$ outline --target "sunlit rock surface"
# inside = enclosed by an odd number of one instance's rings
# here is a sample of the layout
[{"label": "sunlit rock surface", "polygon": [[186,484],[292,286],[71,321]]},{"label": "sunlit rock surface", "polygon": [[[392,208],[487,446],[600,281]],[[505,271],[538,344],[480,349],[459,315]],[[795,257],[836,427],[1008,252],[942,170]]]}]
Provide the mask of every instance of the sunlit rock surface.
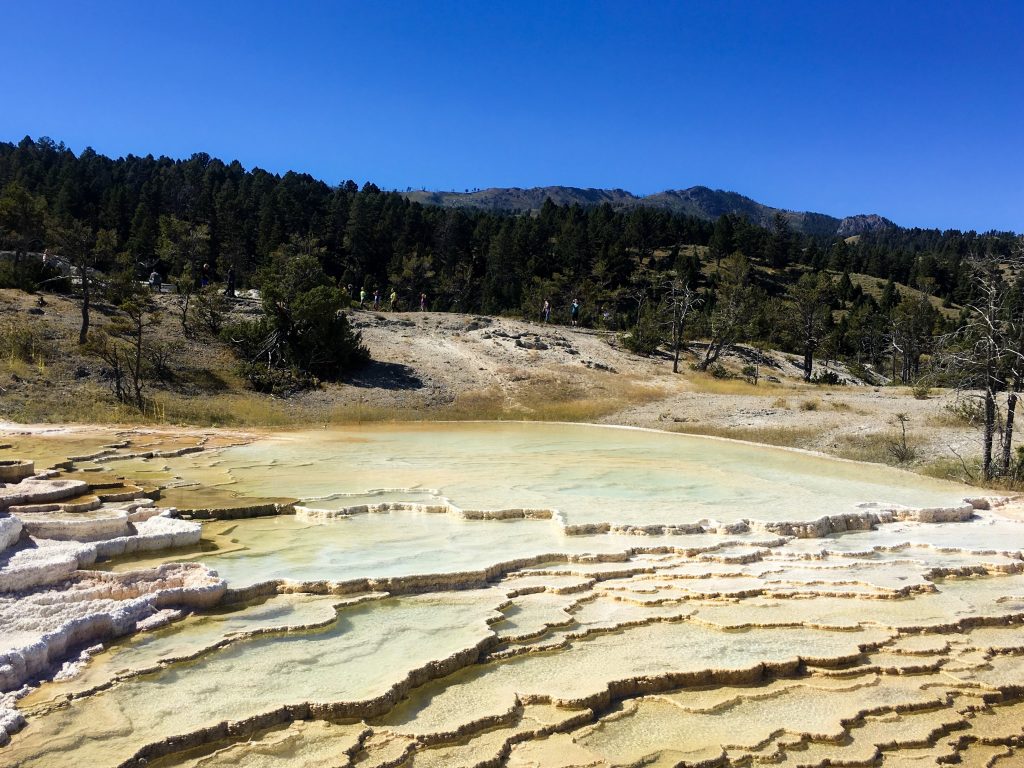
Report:
[{"label": "sunlit rock surface", "polygon": [[510,766],[920,766],[952,763],[1000,768],[1024,764],[1024,527],[1018,509],[965,488],[882,468],[727,442],[636,431],[565,426],[472,424],[331,430],[251,440],[120,435],[71,433],[4,437],[40,471],[60,464],[62,474],[7,486],[0,521],[0,702],[1,766]]}]

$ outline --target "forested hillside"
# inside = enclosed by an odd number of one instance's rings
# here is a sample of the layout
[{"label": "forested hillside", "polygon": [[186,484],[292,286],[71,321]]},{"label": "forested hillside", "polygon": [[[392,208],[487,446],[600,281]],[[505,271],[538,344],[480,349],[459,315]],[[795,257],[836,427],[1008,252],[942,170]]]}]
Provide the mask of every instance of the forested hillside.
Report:
[{"label": "forested hillside", "polygon": [[[976,291],[967,260],[971,254],[1005,258],[1018,246],[1016,235],[881,227],[854,237],[807,236],[794,231],[781,214],[766,229],[739,215],[722,215],[714,222],[655,206],[559,205],[547,199],[536,212],[519,213],[424,205],[372,185],[343,181],[335,186],[301,173],[278,175],[197,154],[186,160],[148,156],[111,159],[87,149],[79,155],[47,139],[0,143],[0,237],[18,265],[21,253],[79,248],[98,271],[129,270],[142,279],[154,269],[166,278],[224,280],[230,270],[239,288],[282,275],[283,263],[302,257],[317,265],[317,277],[356,300],[361,289],[389,298],[394,290],[400,307],[417,307],[422,293],[429,309],[540,315],[545,300],[551,303],[553,320],[567,323],[572,299],[579,299],[581,323],[625,330],[633,347],[643,353],[688,336],[709,340],[708,366],[714,364],[714,349],[739,341],[761,341],[804,354],[841,355],[911,381],[936,334],[958,325],[958,310]],[[860,274],[888,281],[878,297],[860,288]],[[8,264],[0,274],[7,285],[31,282]]]}]

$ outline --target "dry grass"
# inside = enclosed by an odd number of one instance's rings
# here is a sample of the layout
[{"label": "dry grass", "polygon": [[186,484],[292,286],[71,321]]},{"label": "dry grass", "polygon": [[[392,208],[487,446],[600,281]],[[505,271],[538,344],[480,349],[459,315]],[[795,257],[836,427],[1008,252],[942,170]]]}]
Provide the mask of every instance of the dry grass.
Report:
[{"label": "dry grass", "polygon": [[685,423],[672,426],[669,430],[689,434],[715,436],[785,447],[812,448],[816,440],[820,435],[820,430],[812,427],[727,427],[711,425]]},{"label": "dry grass", "polygon": [[742,378],[716,378],[710,375],[696,372],[687,377],[693,391],[709,394],[732,395],[755,395],[766,396],[789,388],[774,383],[764,382],[755,385]]},{"label": "dry grass", "polygon": [[48,354],[53,352],[52,344],[48,343],[44,336],[38,323],[31,323],[19,318],[8,317],[0,321],[0,358],[11,362],[18,361],[31,364],[36,364],[44,360]]},{"label": "dry grass", "polygon": [[921,474],[940,479],[970,484],[975,484],[980,476],[980,460],[972,459],[966,461],[966,471],[963,463],[955,457],[935,459],[923,464],[915,469]]},{"label": "dry grass", "polygon": [[25,423],[41,422],[159,424],[234,427],[297,427],[310,424],[351,424],[394,421],[486,420],[525,420],[581,422],[594,421],[630,406],[653,401],[664,395],[660,388],[611,376],[590,388],[555,378],[537,378],[521,382],[515,392],[507,396],[498,387],[464,394],[448,405],[400,408],[371,405],[360,402],[336,406],[327,411],[300,399],[280,399],[247,391],[230,391],[197,397],[168,392],[154,392],[144,411],[114,401],[106,389],[95,384],[81,384],[74,397],[54,399],[26,398],[19,402],[8,401],[4,413],[6,418]]},{"label": "dry grass", "polygon": [[536,377],[520,382],[513,392],[507,393],[497,387],[465,393],[450,404],[432,407],[428,411],[421,409],[400,409],[355,404],[336,408],[330,412],[329,421],[340,424],[406,420],[429,421],[465,421],[520,420],[583,422],[593,421],[617,412],[626,407],[650,402],[664,396],[661,388],[626,380],[610,375],[597,383],[586,386],[553,376]]},{"label": "dry grass", "polygon": [[887,464],[892,463],[887,447],[896,437],[895,433],[885,433],[877,432],[873,433],[854,435],[843,435],[839,437],[833,452],[839,457],[858,461]]},{"label": "dry grass", "polygon": [[248,392],[219,394],[201,397],[188,397],[176,394],[161,394],[154,398],[156,409],[149,417],[161,423],[200,425],[205,426],[267,427],[299,426],[314,421],[305,410],[297,408],[288,401]]},{"label": "dry grass", "polygon": [[821,400],[817,398],[809,398],[800,402],[799,406],[800,410],[808,412],[820,410],[821,404]]},{"label": "dry grass", "polygon": [[953,456],[948,456],[921,464],[915,471],[928,476],[957,482],[999,492],[1020,492],[1024,487],[1024,479],[1012,477],[999,477],[987,482],[983,482],[980,457],[976,456],[964,457],[964,462]]},{"label": "dry grass", "polygon": [[92,423],[96,424],[111,423],[152,423],[154,419],[139,413],[137,409],[113,401],[105,388],[90,384],[82,384],[76,391],[74,397],[61,397],[49,398],[8,396],[5,400],[3,412],[4,418],[23,423]]}]

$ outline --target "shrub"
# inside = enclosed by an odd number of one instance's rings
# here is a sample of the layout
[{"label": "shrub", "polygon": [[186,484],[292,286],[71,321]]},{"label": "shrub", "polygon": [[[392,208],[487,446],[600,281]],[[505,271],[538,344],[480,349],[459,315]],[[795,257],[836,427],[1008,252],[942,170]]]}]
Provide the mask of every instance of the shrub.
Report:
[{"label": "shrub", "polygon": [[800,410],[805,411],[817,411],[820,406],[820,401],[816,399],[808,399],[800,402]]},{"label": "shrub", "polygon": [[174,377],[170,364],[172,353],[171,347],[164,343],[157,342],[150,345],[144,352],[149,373],[161,382],[166,382],[171,381]]},{"label": "shrub", "polygon": [[346,294],[334,285],[313,253],[294,252],[300,244],[295,242],[275,252],[269,267],[260,273],[260,286],[267,326],[276,332],[278,349],[282,367],[298,368],[314,376],[325,379],[335,379],[345,372],[366,362],[369,358],[368,350],[362,343],[360,334],[352,330],[343,309],[347,303]]},{"label": "shrub", "polygon": [[211,286],[202,289],[194,296],[193,315],[197,327],[216,337],[220,333],[224,325],[225,317],[228,307],[228,301],[219,288]]},{"label": "shrub", "polygon": [[319,385],[318,381],[309,374],[297,368],[284,368],[258,363],[244,363],[239,366],[239,374],[244,377],[255,391],[276,396],[288,396],[302,390],[313,388]]},{"label": "shrub", "polygon": [[887,443],[887,450],[889,454],[897,464],[901,464],[914,460],[917,454],[916,449],[908,444],[906,429],[906,425],[909,419],[905,413],[900,413],[896,415],[896,420],[901,428],[901,434],[897,437]]},{"label": "shrub", "polygon": [[644,310],[638,322],[633,327],[630,332],[622,337],[622,342],[625,347],[634,353],[646,356],[656,353],[662,342],[662,329],[656,312],[649,307]]},{"label": "shrub", "polygon": [[972,398],[964,398],[945,405],[944,409],[954,421],[973,426],[981,423],[984,419],[984,407],[983,403],[980,399]]},{"label": "shrub", "polygon": [[857,361],[852,361],[847,364],[847,369],[852,376],[866,383],[872,383],[872,378],[869,370],[861,363]]},{"label": "shrub", "polygon": [[730,379],[735,377],[730,371],[720,364],[716,363],[708,368],[707,371],[714,379]]},{"label": "shrub", "polygon": [[233,346],[240,357],[250,362],[254,362],[258,358],[264,361],[268,361],[268,355],[272,355],[272,349],[263,350],[272,341],[271,337],[275,332],[266,318],[260,318],[256,320],[244,320],[228,324],[221,329],[219,336],[225,342]]},{"label": "shrub", "polygon": [[931,387],[926,384],[919,382],[913,386],[912,391],[913,397],[918,400],[927,400],[931,393]]},{"label": "shrub", "polygon": [[845,382],[835,371],[827,370],[814,376],[811,380],[815,385],[837,386],[844,385]]}]

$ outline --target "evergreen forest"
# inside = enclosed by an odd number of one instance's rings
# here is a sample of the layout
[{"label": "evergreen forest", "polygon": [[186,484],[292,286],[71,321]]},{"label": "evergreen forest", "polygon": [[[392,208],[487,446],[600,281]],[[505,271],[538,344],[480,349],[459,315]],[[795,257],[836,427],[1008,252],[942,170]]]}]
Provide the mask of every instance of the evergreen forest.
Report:
[{"label": "evergreen forest", "polygon": [[[361,292],[397,297],[397,309],[417,309],[422,293],[430,310],[540,317],[543,302],[550,301],[553,322],[568,322],[573,299],[580,301],[580,324],[617,330],[636,351],[649,354],[699,338],[705,346],[700,367],[712,368],[721,350],[740,342],[761,343],[804,355],[809,379],[815,357],[842,358],[894,381],[915,382],[938,340],[968,323],[968,307],[981,300],[978,259],[1002,263],[1018,254],[1021,239],[1014,233],[892,228],[848,238],[811,236],[792,231],[781,215],[766,229],[734,214],[713,221],[647,207],[559,206],[549,200],[536,212],[444,208],[412,202],[401,193],[347,180],[332,185],[302,173],[277,174],[197,153],[186,160],[134,155],[113,159],[87,149],[78,154],[51,140],[26,138],[17,143],[0,143],[0,247],[14,256],[0,263],[0,285],[36,289],[45,279],[28,255],[48,250],[99,272],[141,281],[155,271],[168,281],[196,282],[200,275],[277,295],[291,284],[294,302],[311,316],[356,302]],[[331,347],[303,351],[299,364],[326,377],[336,372],[326,360],[336,353],[353,365],[364,357]],[[268,323],[286,302],[278,297],[268,311]],[[290,318],[277,325],[287,335]]]}]

